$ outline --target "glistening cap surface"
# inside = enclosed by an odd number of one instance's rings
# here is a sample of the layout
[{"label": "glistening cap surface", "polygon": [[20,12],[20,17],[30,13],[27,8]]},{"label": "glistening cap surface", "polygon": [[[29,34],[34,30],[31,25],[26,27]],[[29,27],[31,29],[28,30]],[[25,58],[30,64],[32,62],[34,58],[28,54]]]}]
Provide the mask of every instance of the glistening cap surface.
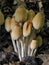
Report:
[{"label": "glistening cap surface", "polygon": [[45,17],[43,12],[38,12],[33,19],[32,22],[34,28],[37,29],[37,30],[42,28],[44,24]]},{"label": "glistening cap surface", "polygon": [[33,49],[37,48],[38,44],[37,45],[37,40],[32,40],[30,45],[31,49]]},{"label": "glistening cap surface", "polygon": [[32,23],[28,21],[26,21],[23,26],[23,36],[26,37],[30,35],[32,28]]},{"label": "glistening cap surface", "polygon": [[22,30],[21,27],[17,26],[15,26],[11,33],[11,36],[13,40],[17,40],[22,34]]},{"label": "glistening cap surface", "polygon": [[7,32],[10,32],[11,30],[11,18],[9,17],[7,17],[5,21],[5,28]]},{"label": "glistening cap surface", "polygon": [[15,13],[14,17],[15,15],[15,20],[18,22],[23,22],[27,20],[27,10],[23,7],[18,7],[15,12]]}]

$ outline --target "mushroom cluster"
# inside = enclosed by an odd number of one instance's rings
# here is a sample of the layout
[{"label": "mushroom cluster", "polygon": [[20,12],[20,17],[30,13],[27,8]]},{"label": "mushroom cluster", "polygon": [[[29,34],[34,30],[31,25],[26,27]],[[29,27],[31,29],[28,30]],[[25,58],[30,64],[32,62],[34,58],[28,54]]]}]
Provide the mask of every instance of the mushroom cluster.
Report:
[{"label": "mushroom cluster", "polygon": [[42,44],[42,38],[39,34],[39,36],[35,35],[40,32],[44,25],[45,16],[43,11],[41,11],[35,14],[34,10],[28,10],[24,7],[23,6],[19,6],[15,11],[12,17],[7,17],[5,21],[5,28],[7,32],[10,32],[11,39],[13,44],[14,50],[17,54],[18,52],[18,54],[20,61],[21,61],[23,57],[31,56],[35,56],[38,46],[39,48]]}]

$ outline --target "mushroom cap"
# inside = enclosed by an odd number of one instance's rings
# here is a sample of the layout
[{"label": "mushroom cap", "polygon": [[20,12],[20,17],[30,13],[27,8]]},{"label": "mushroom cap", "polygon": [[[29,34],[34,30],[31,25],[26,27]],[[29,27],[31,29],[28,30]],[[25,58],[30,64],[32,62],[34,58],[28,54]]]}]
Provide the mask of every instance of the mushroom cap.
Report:
[{"label": "mushroom cap", "polygon": [[16,25],[17,24],[14,17],[11,19],[11,30],[13,30],[13,29]]},{"label": "mushroom cap", "polygon": [[5,28],[7,32],[10,32],[11,30],[11,17],[7,17],[5,21]]},{"label": "mushroom cap", "polygon": [[38,47],[41,47],[43,43],[42,41],[42,37],[39,35],[37,38],[38,43]]},{"label": "mushroom cap", "polygon": [[32,23],[30,21],[26,21],[23,26],[23,36],[26,37],[30,35],[32,28]]},{"label": "mushroom cap", "polygon": [[4,23],[4,16],[2,12],[0,10],[0,25],[3,25]]},{"label": "mushroom cap", "polygon": [[33,10],[29,10],[28,15],[28,19],[32,22],[33,19],[35,15],[35,12]]},{"label": "mushroom cap", "polygon": [[20,26],[16,25],[11,32],[11,36],[13,40],[17,40],[20,36],[21,37],[22,34],[22,30]]},{"label": "mushroom cap", "polygon": [[23,22],[27,20],[27,10],[23,7],[18,7],[15,12],[14,17],[15,15],[15,20],[18,22]]},{"label": "mushroom cap", "polygon": [[44,24],[45,17],[43,12],[38,12],[35,17],[34,17],[32,21],[33,25],[33,27],[37,30],[42,28]]},{"label": "mushroom cap", "polygon": [[37,48],[38,46],[37,40],[32,40],[30,44],[30,48],[33,49]]}]

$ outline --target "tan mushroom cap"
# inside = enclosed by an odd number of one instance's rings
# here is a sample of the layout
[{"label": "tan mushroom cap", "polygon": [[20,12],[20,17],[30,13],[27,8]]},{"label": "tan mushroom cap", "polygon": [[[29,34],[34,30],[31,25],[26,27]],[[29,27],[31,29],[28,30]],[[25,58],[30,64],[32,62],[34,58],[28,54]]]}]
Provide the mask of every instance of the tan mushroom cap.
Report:
[{"label": "tan mushroom cap", "polygon": [[30,48],[33,49],[37,48],[38,46],[37,40],[32,40],[30,44]]},{"label": "tan mushroom cap", "polygon": [[23,7],[18,7],[15,12],[14,17],[15,15],[15,20],[18,22],[23,22],[27,20],[27,10]]},{"label": "tan mushroom cap", "polygon": [[3,25],[4,23],[4,16],[2,12],[0,10],[0,25]]},{"label": "tan mushroom cap", "polygon": [[14,17],[12,17],[11,22],[11,30],[13,30],[13,29],[16,25],[17,24]]},{"label": "tan mushroom cap", "polygon": [[17,40],[22,34],[22,30],[20,26],[16,25],[12,31],[11,34],[11,36],[13,40]]},{"label": "tan mushroom cap", "polygon": [[10,32],[11,30],[11,17],[7,17],[5,21],[5,28],[7,32]]},{"label": "tan mushroom cap", "polygon": [[37,38],[38,43],[38,47],[41,47],[43,43],[42,41],[42,37],[39,35]]},{"label": "tan mushroom cap", "polygon": [[32,23],[30,21],[26,21],[23,26],[23,36],[26,37],[30,35],[31,33],[32,27]]},{"label": "tan mushroom cap", "polygon": [[35,17],[34,17],[32,21],[33,25],[33,27],[37,30],[42,28],[44,24],[45,17],[43,12],[38,12]]},{"label": "tan mushroom cap", "polygon": [[32,22],[33,19],[35,15],[35,12],[33,10],[29,10],[28,15],[28,19]]}]

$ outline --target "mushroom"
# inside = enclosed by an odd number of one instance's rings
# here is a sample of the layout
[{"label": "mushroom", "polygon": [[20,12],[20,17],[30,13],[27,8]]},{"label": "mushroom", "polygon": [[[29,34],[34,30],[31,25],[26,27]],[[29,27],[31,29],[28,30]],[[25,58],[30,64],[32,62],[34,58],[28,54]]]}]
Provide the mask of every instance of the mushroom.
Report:
[{"label": "mushroom", "polygon": [[[28,43],[27,41],[29,40],[29,37],[31,33],[32,29],[32,23],[28,20],[24,23],[23,28],[23,35],[24,41],[25,45],[24,43],[24,47],[25,51],[24,49],[25,55],[27,55],[27,51]],[[25,41],[26,41],[27,42],[25,42]]]},{"label": "mushroom", "polygon": [[7,32],[10,32],[11,30],[11,17],[7,17],[5,21],[5,28]]},{"label": "mushroom", "polygon": [[[21,57],[20,50],[20,46],[19,41],[18,43],[20,36],[21,38],[22,33],[22,30],[20,26],[18,25],[16,25],[13,29],[11,33],[11,36],[13,44],[14,44],[15,44],[15,47],[15,51],[18,52],[19,58],[21,62]],[[16,45],[15,43],[15,39],[16,41]]]},{"label": "mushroom", "polygon": [[32,28],[32,24],[29,20],[25,22],[23,26],[23,36],[26,37],[30,35],[31,33]]},{"label": "mushroom", "polygon": [[28,15],[28,21],[29,19],[32,23],[32,21],[35,15],[35,12],[33,10],[29,10]]},{"label": "mushroom", "polygon": [[25,22],[27,19],[27,10],[23,7],[18,7],[15,12],[14,17],[15,15],[15,20],[18,22]]},{"label": "mushroom", "polygon": [[33,29],[30,36],[29,35],[28,44],[28,55],[29,57],[31,52],[30,45],[31,41],[34,39],[36,39],[36,34]]},{"label": "mushroom", "polygon": [[30,52],[31,57],[32,55],[35,56],[38,46],[38,44],[37,40],[32,40],[30,44],[31,54]]},{"label": "mushroom", "polygon": [[[10,32],[11,30],[11,18],[9,17],[7,17],[5,21],[5,27],[6,31],[12,33]],[[16,51],[17,53],[16,45],[15,47],[15,42],[12,40],[13,45],[15,53]],[[10,33],[10,35],[11,35],[11,34]],[[12,39],[12,38],[11,37],[11,39]]]},{"label": "mushroom", "polygon": [[0,25],[3,25],[4,23],[4,16],[2,12],[0,10]]},{"label": "mushroom", "polygon": [[41,47],[43,43],[42,41],[42,37],[39,35],[38,37],[37,35],[38,47]]},{"label": "mushroom", "polygon": [[32,22],[34,29],[38,30],[42,28],[44,24],[45,16],[43,12],[38,12],[34,18],[33,18]]}]

